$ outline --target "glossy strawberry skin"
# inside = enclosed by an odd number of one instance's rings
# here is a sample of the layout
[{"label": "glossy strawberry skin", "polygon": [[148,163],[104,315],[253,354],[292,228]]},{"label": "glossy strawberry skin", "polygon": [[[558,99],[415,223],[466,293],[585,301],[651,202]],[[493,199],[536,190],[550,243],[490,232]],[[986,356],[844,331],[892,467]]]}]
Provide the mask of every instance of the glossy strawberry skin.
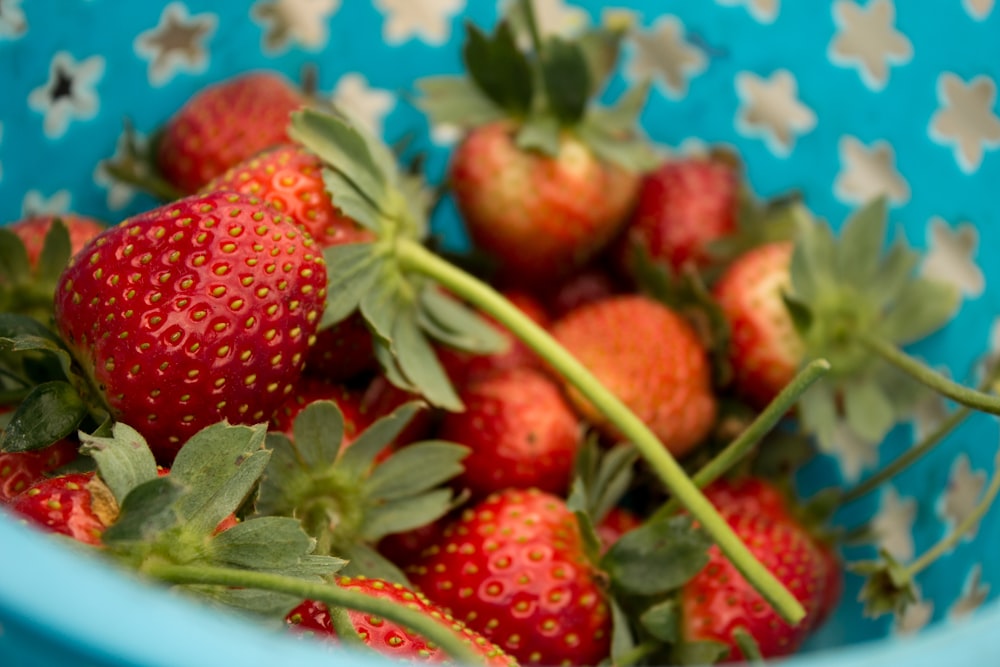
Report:
[{"label": "glossy strawberry skin", "polygon": [[729,354],[735,391],[755,408],[762,409],[793,379],[805,356],[804,347],[782,298],[782,293],[790,288],[790,266],[792,245],[786,241],[759,246],[742,255],[731,264],[713,287],[713,295],[724,315],[731,331]]},{"label": "glossy strawberry skin", "polygon": [[[693,328],[678,315],[662,304],[640,295],[622,295],[586,304],[556,321],[552,327],[552,335],[573,355],[612,393],[634,412],[675,456],[683,456],[703,441],[714,423],[717,410],[708,357]],[[621,437],[614,426],[572,387],[567,387],[568,396],[584,418],[612,438]]]},{"label": "glossy strawberry skin", "polygon": [[517,148],[514,138],[515,126],[505,122],[496,122],[473,129],[454,151],[449,170],[452,192],[469,234],[476,247],[496,258],[500,281],[516,285],[539,285],[551,279],[564,277],[583,265],[609,243],[626,222],[634,204],[640,177],[619,167],[601,163],[582,143],[565,137],[557,156],[551,157]]},{"label": "glossy strawberry skin", "polygon": [[161,463],[169,464],[182,443],[205,426],[224,420],[235,423],[265,422],[298,381],[325,303],[326,267],[313,241],[286,218],[255,199],[234,193],[221,192],[188,197],[131,218],[90,241],[62,275],[56,292],[55,313],[57,328],[81,365],[102,392],[114,418],[142,432]]},{"label": "glossy strawberry skin", "polygon": [[585,557],[575,518],[561,498],[535,490],[510,489],[486,498],[464,512],[460,518],[446,527],[439,543],[426,550],[418,562],[407,569],[411,581],[431,599],[518,659],[524,665],[595,665],[608,656],[611,627],[610,614],[594,569]]},{"label": "glossy strawberry skin", "polygon": [[18,236],[24,245],[28,258],[29,263],[33,268],[38,265],[45,239],[55,219],[60,219],[66,227],[70,241],[70,254],[77,254],[87,242],[105,230],[108,226],[99,220],[86,216],[70,213],[45,215],[31,216],[10,224],[7,228]]},{"label": "glossy strawberry skin", "polygon": [[9,505],[12,511],[30,522],[48,531],[68,536],[79,542],[94,546],[100,545],[103,532],[112,522],[117,509],[110,492],[91,472],[85,473],[73,473],[40,480],[15,497]]},{"label": "glossy strawberry skin", "polygon": [[[462,624],[457,624],[446,612],[429,601],[421,594],[403,586],[383,580],[361,577],[338,577],[337,585],[348,590],[406,605],[438,619],[444,624],[463,634],[468,642],[490,667],[513,667],[517,664],[509,655]],[[403,662],[439,663],[450,662],[449,656],[440,648],[407,629],[380,617],[354,610],[348,610],[348,617],[364,643],[377,652]],[[312,600],[304,600],[285,617],[291,631],[335,640],[336,636],[326,604]]]},{"label": "glossy strawberry skin", "polygon": [[73,461],[77,456],[77,444],[67,440],[61,440],[40,450],[24,452],[0,452],[0,503],[9,503],[20,493],[44,478],[46,474]]},{"label": "glossy strawberry skin", "polygon": [[305,99],[288,81],[276,73],[259,71],[246,73],[204,88],[187,101],[164,125],[155,156],[158,169],[166,180],[186,195],[196,192],[213,178],[224,173],[230,167],[265,149],[289,141],[286,130],[291,112],[303,106]]},{"label": "glossy strawberry skin", "polygon": [[582,427],[579,419],[564,397],[559,385],[542,372],[527,368],[516,368],[496,372],[468,383],[458,394],[466,410],[443,414],[438,432],[440,438],[467,446],[472,450],[463,461],[464,471],[454,481],[455,487],[469,490],[474,498],[481,498],[509,487],[522,488],[534,487],[558,495],[567,493],[576,455],[582,440]]}]

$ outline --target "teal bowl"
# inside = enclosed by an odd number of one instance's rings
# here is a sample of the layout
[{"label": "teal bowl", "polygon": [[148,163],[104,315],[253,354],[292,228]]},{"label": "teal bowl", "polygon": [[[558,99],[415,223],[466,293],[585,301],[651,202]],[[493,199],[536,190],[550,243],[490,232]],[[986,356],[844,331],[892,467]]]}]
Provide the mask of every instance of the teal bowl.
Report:
[{"label": "teal bowl", "polygon": [[[887,197],[891,221],[926,257],[919,270],[957,285],[963,297],[961,311],[947,327],[906,350],[963,383],[976,384],[985,360],[1000,347],[1000,261],[990,260],[990,248],[1000,248],[1000,215],[994,187],[1000,180],[999,11],[991,0],[939,3],[933,10],[887,0],[800,3],[775,0],[680,0],[655,8],[639,0],[595,1],[537,0],[543,30],[569,29],[625,11],[635,24],[608,95],[614,97],[631,81],[651,76],[654,91],[641,120],[652,140],[677,152],[724,145],[741,155],[751,187],[763,197],[797,191],[813,213],[836,224],[873,195]],[[152,200],[110,180],[101,162],[119,150],[124,118],[145,137],[200,87],[250,69],[271,68],[296,79],[312,67],[318,90],[352,112],[391,142],[407,137],[426,155],[429,177],[440,178],[455,134],[429,124],[409,100],[414,81],[430,73],[458,73],[464,20],[491,26],[502,1],[380,0],[368,2],[257,0],[251,3],[0,0],[0,224],[34,213],[74,211],[113,222],[152,206]],[[0,514],[0,664],[11,667],[315,664],[332,659],[324,648],[272,633],[146,585]],[[999,652],[1000,513],[993,507],[976,528],[917,578],[920,599],[903,618],[866,619],[857,598],[862,578],[849,574],[841,606],[789,667],[862,667],[882,665],[981,667]],[[834,522],[849,528],[872,520],[876,542],[844,550],[847,560],[869,559],[882,547],[906,563],[946,536],[993,474],[998,435],[996,418],[976,414],[954,431],[935,451],[876,492],[839,511]],[[924,405],[877,445],[850,440],[811,462],[797,479],[803,496],[830,484],[854,485],[905,451],[955,406],[941,402]],[[457,249],[467,245],[460,220],[447,204],[432,221],[437,234]],[[379,660],[349,653],[336,658],[344,665],[365,667]]]}]

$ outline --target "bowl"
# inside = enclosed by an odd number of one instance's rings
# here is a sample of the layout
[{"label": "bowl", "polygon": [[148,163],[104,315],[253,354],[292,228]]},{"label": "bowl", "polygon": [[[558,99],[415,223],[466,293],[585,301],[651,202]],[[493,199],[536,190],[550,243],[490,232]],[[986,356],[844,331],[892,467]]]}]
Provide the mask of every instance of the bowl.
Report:
[{"label": "bowl", "polygon": [[[888,200],[892,225],[925,255],[919,271],[954,284],[962,293],[962,309],[946,327],[906,350],[960,382],[975,385],[1000,337],[995,313],[1000,312],[1000,264],[989,259],[1000,244],[1000,218],[991,185],[1000,181],[1000,114],[995,37],[1000,21],[991,1],[967,0],[928,12],[890,0],[784,3],[774,0],[683,0],[655,9],[637,0],[615,2],[536,0],[542,30],[572,30],[590,22],[627,18],[633,27],[607,94],[612,99],[629,83],[649,77],[654,88],[641,120],[651,139],[675,154],[726,146],[740,156],[750,185],[762,198],[796,192],[816,215],[838,225],[859,205],[880,194]],[[200,87],[241,72],[264,68],[315,81],[317,89],[391,142],[408,137],[426,154],[430,179],[441,177],[457,134],[449,127],[431,127],[410,100],[414,81],[430,73],[459,73],[463,21],[490,26],[504,2],[375,0],[371,3],[269,0],[223,7],[205,2],[131,3],[104,0],[60,5],[58,16],[40,3],[0,1],[0,222],[11,222],[28,214],[74,211],[113,222],[152,206],[154,200],[109,178],[104,160],[123,150],[123,122],[127,119],[142,141]],[[195,665],[223,660],[246,664],[308,664],[327,655],[322,649],[213,613],[142,584],[0,514],[0,653],[19,665]],[[1000,515],[993,507],[976,527],[916,579],[921,599],[901,618],[866,619],[857,598],[862,579],[849,574],[842,605],[790,664],[799,667],[860,667],[885,664],[979,666],[1000,647],[997,588]],[[996,418],[976,413],[919,463],[835,515],[836,524],[852,528],[870,520],[876,531],[875,543],[844,548],[849,561],[872,558],[880,547],[906,563],[933,546],[967,513],[993,474],[998,438]],[[930,400],[878,445],[847,439],[809,464],[795,480],[804,496],[830,483],[854,485],[905,451],[955,406]],[[459,218],[447,201],[433,221],[435,231],[448,245],[463,249],[468,243]],[[367,666],[379,660],[369,655],[347,655],[345,664]]]}]

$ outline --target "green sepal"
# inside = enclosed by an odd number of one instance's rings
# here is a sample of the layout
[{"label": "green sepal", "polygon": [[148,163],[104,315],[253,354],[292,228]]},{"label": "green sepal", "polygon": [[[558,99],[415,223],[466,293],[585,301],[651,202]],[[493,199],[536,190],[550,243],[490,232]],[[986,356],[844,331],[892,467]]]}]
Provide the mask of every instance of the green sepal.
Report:
[{"label": "green sepal", "polygon": [[156,461],[143,436],[133,428],[119,421],[112,426],[112,432],[110,436],[80,433],[80,452],[94,458],[101,478],[112,492],[119,504],[123,503],[127,496],[138,486],[158,477],[158,473]]},{"label": "green sepal", "polygon": [[119,549],[131,544],[155,542],[157,538],[180,524],[181,519],[177,511],[177,503],[189,489],[178,480],[169,476],[155,477],[137,485],[120,501],[120,509],[117,520],[102,533],[102,542],[110,547]]},{"label": "green sepal", "polygon": [[655,595],[667,593],[680,587],[700,571],[708,562],[708,550],[712,543],[711,539],[702,531],[695,528],[690,517],[683,515],[648,521],[622,536],[607,552],[601,562],[602,569],[609,575],[614,586],[628,593],[639,595]]},{"label": "green sepal", "polygon": [[876,382],[856,381],[847,380],[843,393],[844,415],[847,422],[857,435],[869,442],[880,442],[896,422],[898,414],[891,399]]},{"label": "green sepal", "polygon": [[416,495],[427,491],[453,478],[464,470],[461,461],[471,452],[468,447],[445,441],[424,441],[409,445],[397,451],[373,470],[366,486],[366,491],[370,496],[378,498],[383,501],[389,501]]},{"label": "green sepal", "polygon": [[815,436],[820,449],[828,453],[835,450],[835,439],[838,421],[837,403],[833,388],[828,380],[824,378],[818,381],[800,397],[798,404],[800,421],[807,432]]},{"label": "green sepal", "polygon": [[576,135],[603,162],[617,165],[627,170],[640,173],[648,171],[656,167],[663,160],[645,138],[613,132],[601,126],[598,119],[593,116],[588,116],[575,129]]},{"label": "green sepal", "polygon": [[281,572],[290,567],[297,565],[301,557],[312,553],[316,541],[306,534],[297,520],[289,517],[269,516],[252,518],[237,524],[221,532],[212,539],[212,558],[217,563],[251,570]]},{"label": "green sepal", "polygon": [[684,666],[697,666],[712,665],[724,660],[729,653],[729,647],[720,642],[705,640],[706,641],[680,642],[675,644],[671,653],[671,664],[679,667]]},{"label": "green sepal", "polygon": [[607,449],[600,444],[596,435],[589,434],[578,451],[574,465],[574,486],[578,486],[581,494],[579,510],[586,512],[594,522],[600,522],[611,509],[619,503],[631,485],[634,478],[634,465],[639,458],[638,450],[631,443],[619,442]]},{"label": "green sepal", "polygon": [[343,414],[334,401],[320,400],[311,403],[303,408],[296,416],[293,422],[293,435],[294,449],[297,454],[297,462],[308,468],[318,468],[331,465],[336,461],[340,451],[345,429]]},{"label": "green sepal", "polygon": [[887,226],[887,203],[884,197],[877,197],[848,217],[839,233],[839,240],[836,246],[836,275],[849,284],[861,289],[867,289],[878,271],[882,249],[885,242]]},{"label": "green sepal", "polygon": [[609,596],[607,601],[610,609],[612,622],[610,654],[611,664],[616,665],[621,664],[621,660],[632,652],[636,647],[636,639],[627,613],[618,602]]},{"label": "green sepal", "polygon": [[638,618],[643,629],[656,639],[667,644],[675,644],[679,639],[680,610],[677,603],[673,598],[659,602],[645,609]]},{"label": "green sepal", "polygon": [[373,337],[373,353],[385,376],[392,385],[408,393],[419,394],[421,390],[405,376],[391,347],[389,342],[377,335]]},{"label": "green sepal", "polygon": [[466,39],[463,49],[463,59],[470,77],[484,94],[500,107],[515,115],[522,115],[530,110],[534,96],[534,73],[526,55],[519,50],[514,33],[508,21],[501,19],[491,37],[470,22],[466,22]]},{"label": "green sepal", "polygon": [[574,125],[583,117],[593,85],[590,67],[583,51],[577,43],[554,36],[547,40],[540,58],[541,69],[546,93],[546,100],[550,110],[560,124],[569,126]]},{"label": "green sepal", "polygon": [[848,570],[866,578],[857,599],[864,604],[863,614],[867,617],[876,618],[888,613],[902,614],[909,605],[917,601],[918,597],[912,578],[905,566],[899,562],[883,549],[878,559],[847,564]]},{"label": "green sepal", "polygon": [[21,452],[41,449],[75,433],[77,428],[88,414],[88,408],[72,385],[63,381],[51,381],[36,386],[22,399],[0,437],[0,452]]},{"label": "green sepal", "polygon": [[366,513],[361,535],[368,543],[375,543],[386,535],[408,531],[427,525],[443,516],[454,507],[453,500],[453,492],[448,488],[441,488],[405,497],[399,497],[386,501],[377,498],[369,497],[370,506]]},{"label": "green sepal", "polygon": [[401,584],[405,586],[412,586],[401,569],[379,553],[373,547],[356,542],[345,545],[339,554],[348,561],[341,572],[347,576],[362,576],[381,579]]},{"label": "green sepal", "polygon": [[262,629],[268,629],[264,619],[268,619],[277,628],[284,617],[302,601],[298,597],[252,588],[237,588],[201,585],[183,585],[181,589],[198,596],[203,601],[214,604],[229,611],[234,610],[251,616],[255,622],[262,624]]},{"label": "green sepal", "polygon": [[557,118],[549,113],[535,113],[523,121],[515,136],[515,143],[518,148],[528,151],[536,151],[551,157],[558,155],[561,143],[562,129]]},{"label": "green sepal", "polygon": [[795,243],[790,263],[790,277],[795,296],[805,302],[814,303],[825,294],[837,288],[835,240],[831,228],[827,225],[815,220],[804,206],[797,204],[791,210],[796,226]]},{"label": "green sepal", "polygon": [[596,529],[594,520],[588,509],[589,504],[586,489],[582,479],[578,477],[572,481],[566,504],[567,508],[574,514],[585,554],[588,560],[593,563],[598,563],[601,557],[602,549],[601,541]]},{"label": "green sepal", "polygon": [[420,401],[411,401],[402,405],[389,414],[381,417],[366,428],[340,456],[338,467],[347,473],[350,478],[358,479],[369,474],[378,454],[402,432],[419,410],[426,406]]},{"label": "green sepal", "polygon": [[409,382],[416,386],[427,401],[433,405],[451,411],[462,411],[464,406],[441,363],[438,359],[435,350],[418,324],[415,317],[399,317],[393,330],[394,352],[400,368]]},{"label": "green sepal", "polygon": [[14,285],[21,284],[29,280],[31,272],[28,256],[24,245],[19,236],[8,229],[0,227],[0,284],[7,284]]},{"label": "green sepal", "polygon": [[814,314],[808,303],[805,302],[788,293],[783,291],[781,295],[782,300],[798,335],[803,338],[807,337],[808,333],[813,325],[815,318]]},{"label": "green sepal", "polygon": [[508,345],[507,338],[492,324],[472,309],[434,285],[427,285],[420,291],[419,300],[418,320],[423,330],[433,338],[455,349],[478,354],[487,354],[503,351]]},{"label": "green sepal", "polygon": [[588,95],[593,96],[599,94],[604,88],[614,73],[619,61],[622,42],[627,33],[625,29],[610,28],[606,26],[601,26],[594,28],[588,28],[575,39],[586,61],[590,74],[589,78],[590,84]]},{"label": "green sepal", "polygon": [[221,521],[240,507],[249,497],[267,465],[271,453],[263,448],[266,431],[265,424],[249,426],[220,423],[205,428],[193,435],[179,450],[169,474],[191,490],[177,502],[177,510],[181,518],[195,531],[207,534],[213,532]]},{"label": "green sepal", "polygon": [[328,287],[324,312],[319,325],[319,329],[325,329],[341,321],[357,310],[362,298],[369,290],[378,277],[384,270],[382,262],[375,253],[375,247],[372,243],[339,244],[323,250],[328,272]]},{"label": "green sepal", "polygon": [[435,76],[421,79],[416,83],[420,96],[416,104],[430,119],[433,124],[445,124],[467,129],[483,125],[506,118],[506,111],[488,97],[469,79],[463,76]]},{"label": "green sepal", "polygon": [[71,243],[68,229],[61,218],[55,217],[44,239],[38,263],[36,279],[43,283],[54,286],[67,266],[72,254]]},{"label": "green sepal", "polygon": [[887,251],[878,271],[871,281],[865,288],[866,295],[880,311],[884,310],[899,299],[901,293],[907,285],[919,263],[920,257],[919,253],[908,246],[901,233]]},{"label": "green sepal", "polygon": [[358,189],[355,183],[341,171],[327,168],[322,171],[322,178],[326,191],[341,213],[367,229],[377,232],[382,226],[381,213],[377,203],[371,199]]},{"label": "green sepal", "polygon": [[899,294],[893,306],[885,317],[878,323],[877,330],[881,336],[898,344],[905,345],[916,341],[938,330],[957,313],[961,300],[960,291],[953,285],[919,277],[909,281]]},{"label": "green sepal", "polygon": [[754,637],[741,625],[734,629],[732,636],[743,655],[744,661],[749,665],[760,666],[764,664],[762,654],[758,644]]}]

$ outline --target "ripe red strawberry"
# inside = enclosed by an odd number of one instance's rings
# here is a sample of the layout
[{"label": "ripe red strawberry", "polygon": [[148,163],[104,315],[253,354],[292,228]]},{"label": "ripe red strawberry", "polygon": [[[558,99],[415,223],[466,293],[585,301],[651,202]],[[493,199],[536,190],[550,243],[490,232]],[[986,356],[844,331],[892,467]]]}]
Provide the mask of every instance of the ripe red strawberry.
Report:
[{"label": "ripe red strawberry", "polygon": [[[392,384],[383,373],[378,373],[368,383],[362,392],[361,411],[367,420],[366,424],[370,424],[379,418],[387,415],[408,402],[422,399],[419,394],[411,393]],[[393,447],[396,448],[425,439],[430,433],[435,421],[435,412],[429,409],[418,411],[393,441]]]},{"label": "ripe red strawberry", "polygon": [[534,487],[560,496],[568,491],[575,458],[581,443],[583,430],[579,419],[563,395],[559,385],[541,372],[526,367],[499,371],[466,384],[459,394],[466,410],[460,412],[447,412],[442,417],[438,433],[439,438],[470,447],[472,452],[463,460],[464,471],[453,482],[456,488],[467,488],[475,499],[509,487],[522,488]]},{"label": "ripe red strawberry", "polygon": [[[693,328],[677,314],[658,302],[641,295],[622,295],[587,304],[564,316],[552,325],[553,336],[603,384],[640,418],[675,456],[683,456],[700,443],[711,429],[717,412],[717,406],[711,383],[711,370],[707,355]],[[616,430],[596,409],[573,388],[568,388],[568,396],[583,416],[610,437],[618,437]]]},{"label": "ripe red strawberry", "polygon": [[15,513],[32,523],[49,531],[65,535],[83,543],[96,546],[100,545],[103,532],[114,520],[118,512],[118,507],[110,491],[93,472],[67,474],[38,481],[13,499],[9,506]]},{"label": "ripe red strawberry", "polygon": [[551,157],[519,148],[515,142],[516,127],[507,122],[495,122],[471,130],[452,154],[449,175],[454,198],[472,240],[476,247],[497,259],[500,280],[516,285],[542,285],[548,280],[565,277],[582,266],[606,246],[626,222],[639,187],[639,176],[618,166],[601,161],[583,143],[564,135],[557,155]]},{"label": "ripe red strawberry", "polygon": [[677,273],[688,263],[700,268],[710,261],[709,245],[713,241],[736,232],[739,188],[737,175],[733,167],[722,161],[703,158],[683,158],[665,162],[657,169],[644,177],[636,207],[622,237],[624,243],[620,250],[624,264],[628,265],[629,245],[634,242],[642,243],[652,260],[664,262]]},{"label": "ripe red strawberry", "polygon": [[165,124],[157,145],[156,164],[164,178],[183,193],[193,193],[235,164],[263,150],[289,140],[286,131],[290,113],[304,105],[306,98],[288,81],[275,72],[259,71],[240,75],[202,89],[187,101]]},{"label": "ripe red strawberry", "polygon": [[55,219],[60,219],[66,227],[70,240],[71,254],[76,254],[91,239],[99,234],[107,228],[106,224],[94,218],[72,213],[56,214],[31,216],[10,224],[6,227],[18,236],[24,245],[28,258],[29,264],[33,267],[37,267],[44,244],[45,239]]},{"label": "ripe red strawberry", "polygon": [[60,440],[54,444],[39,450],[22,452],[0,452],[0,503],[7,503],[20,493],[35,483],[43,479],[46,474],[73,461],[77,455],[77,445],[69,440]]},{"label": "ripe red strawberry", "polygon": [[642,525],[642,519],[630,510],[616,505],[608,511],[594,527],[601,544],[602,552],[606,550],[625,534]]},{"label": "ripe red strawberry", "polygon": [[252,197],[222,192],[186,198],[130,218],[96,238],[77,255],[60,279],[55,306],[56,325],[79,363],[101,391],[114,418],[140,430],[161,462],[169,464],[181,444],[200,429],[217,422],[246,423],[265,422],[293,388],[301,372],[325,303],[326,267],[312,239],[284,217]]},{"label": "ripe red strawberry", "polygon": [[462,513],[462,517],[445,528],[440,542],[426,551],[416,564],[407,569],[411,581],[431,599],[527,665],[593,665],[608,657],[611,627],[610,613],[593,566],[587,561],[575,517],[561,498],[538,491],[509,489],[491,496]]},{"label": "ripe red strawberry", "polygon": [[735,391],[757,409],[766,406],[796,374],[805,356],[804,346],[782,298],[782,293],[790,287],[789,269],[793,247],[790,242],[777,242],[756,247],[737,258],[727,269],[713,288],[713,293],[730,327],[729,359],[733,372],[733,380]]},{"label": "ripe red strawberry", "polygon": [[[474,631],[451,617],[446,611],[430,602],[425,596],[400,584],[373,578],[341,576],[336,582],[340,587],[406,605],[434,617],[463,635],[470,646],[474,648],[487,665],[494,667],[514,667],[517,663],[512,657]],[[347,610],[350,621],[364,643],[375,651],[399,661],[437,664],[451,662],[450,657],[439,647],[407,629],[377,616],[354,610]],[[286,623],[294,632],[332,639],[336,638],[327,604],[306,599],[286,616]]]}]

